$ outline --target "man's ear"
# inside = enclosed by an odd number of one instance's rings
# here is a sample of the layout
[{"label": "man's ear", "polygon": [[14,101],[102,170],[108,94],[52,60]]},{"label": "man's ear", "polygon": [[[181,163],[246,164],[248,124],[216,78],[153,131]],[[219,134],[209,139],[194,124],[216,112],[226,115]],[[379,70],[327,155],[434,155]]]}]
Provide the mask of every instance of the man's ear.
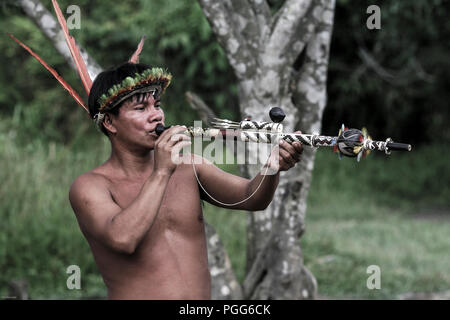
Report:
[{"label": "man's ear", "polygon": [[117,130],[114,124],[114,120],[112,115],[108,113],[106,113],[103,121],[103,125],[108,132],[112,134],[114,134],[118,131]]}]

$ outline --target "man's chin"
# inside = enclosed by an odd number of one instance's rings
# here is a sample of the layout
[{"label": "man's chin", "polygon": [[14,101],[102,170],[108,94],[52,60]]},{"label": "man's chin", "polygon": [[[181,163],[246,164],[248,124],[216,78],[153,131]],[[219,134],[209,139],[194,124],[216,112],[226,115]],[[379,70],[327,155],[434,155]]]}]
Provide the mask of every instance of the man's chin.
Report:
[{"label": "man's chin", "polygon": [[149,134],[148,139],[147,137],[145,145],[150,149],[153,150],[155,147],[156,140],[160,137],[159,136],[155,134]]}]

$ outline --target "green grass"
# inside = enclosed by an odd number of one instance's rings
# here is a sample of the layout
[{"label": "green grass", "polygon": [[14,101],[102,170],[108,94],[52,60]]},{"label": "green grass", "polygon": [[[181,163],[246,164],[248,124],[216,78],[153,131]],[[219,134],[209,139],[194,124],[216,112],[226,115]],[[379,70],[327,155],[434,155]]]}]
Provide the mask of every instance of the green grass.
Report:
[{"label": "green grass", "polygon": [[[450,246],[450,197],[448,185],[450,171],[447,164],[448,147],[433,146],[416,150],[412,153],[397,153],[388,157],[378,154],[360,163],[344,160],[334,163],[330,154],[318,153],[312,186],[310,192],[306,222],[306,232],[301,241],[306,265],[318,279],[319,294],[331,297],[344,298],[394,298],[404,292],[428,292],[445,291],[450,289],[450,257],[448,253]],[[381,270],[381,290],[367,290],[366,281],[369,276],[366,272],[368,265],[378,265]],[[442,214],[439,219],[433,219],[436,211]]]},{"label": "green grass", "polygon": [[[339,160],[325,150],[318,152],[308,204],[305,233],[301,240],[305,263],[317,278],[321,295],[336,297],[391,298],[405,292],[441,291],[450,289],[450,259],[448,253],[450,242],[449,226],[450,214],[444,220],[416,219],[415,213],[431,212],[436,209],[447,210],[449,206],[449,170],[443,155],[449,150],[431,146],[406,154],[396,154],[388,158],[378,154],[358,164],[350,159]],[[60,144],[44,143],[34,140],[25,145],[16,145],[13,134],[0,134],[0,178],[2,182],[0,189],[0,296],[7,296],[7,283],[15,278],[28,281],[30,298],[43,299],[54,298],[73,299],[105,296],[106,290],[99,275],[88,246],[79,229],[68,200],[68,189],[75,177],[103,162],[109,156],[109,145],[105,139],[88,140],[81,145],[65,146]],[[246,238],[246,214],[218,208],[205,204],[205,217],[217,230],[227,250],[239,281],[244,279]],[[366,267],[373,264],[381,266],[381,290],[367,290],[366,285]],[[82,290],[68,290],[66,268],[73,264],[80,266],[82,274]]]},{"label": "green grass", "polygon": [[[88,246],[82,236],[68,200],[68,190],[73,180],[80,174],[99,164],[107,157],[109,148],[105,141],[96,146],[91,146],[92,152],[74,152],[71,148],[53,144],[46,145],[36,141],[26,146],[16,147],[11,137],[0,136],[0,161],[1,165],[0,178],[2,182],[0,194],[0,214],[1,218],[0,233],[0,296],[7,296],[7,281],[21,279],[28,281],[30,296],[34,298],[78,298],[88,296],[105,296],[106,291],[97,270]],[[81,268],[82,290],[68,290],[66,286],[67,277],[66,270],[73,263]]]},{"label": "green grass", "polygon": [[[448,231],[450,222],[442,223],[434,221],[424,221],[404,216],[400,213],[385,208],[377,211],[376,216],[350,218],[338,214],[328,217],[313,217],[316,210],[320,211],[320,207],[310,210],[307,225],[307,231],[301,241],[306,264],[317,278],[320,294],[333,297],[376,298],[391,298],[401,293],[410,292],[427,292],[444,291],[450,289],[450,260],[448,256],[450,241]],[[366,281],[369,276],[366,272],[368,265],[378,265],[381,270],[381,290],[367,290]]]}]

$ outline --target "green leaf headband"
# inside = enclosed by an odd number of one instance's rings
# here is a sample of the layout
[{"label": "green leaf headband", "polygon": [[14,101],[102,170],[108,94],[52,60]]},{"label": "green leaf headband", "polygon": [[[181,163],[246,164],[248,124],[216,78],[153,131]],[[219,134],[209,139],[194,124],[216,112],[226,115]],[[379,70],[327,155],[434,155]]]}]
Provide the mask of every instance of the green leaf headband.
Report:
[{"label": "green leaf headband", "polygon": [[[140,74],[136,73],[134,78],[130,77],[125,78],[121,83],[115,85],[108,90],[107,94],[103,94],[98,101],[99,105],[99,112],[102,113],[111,110],[128,98],[135,94],[143,92],[148,92],[158,89],[155,87],[160,87],[161,95],[169,85],[173,76],[161,68],[154,68],[148,69]],[[147,90],[141,90],[149,87],[154,87]]]},{"label": "green leaf headband", "polygon": [[172,78],[171,74],[161,68],[154,67],[154,68],[147,69],[141,73],[136,73],[134,78],[130,77],[126,77],[121,83],[115,85],[99,98],[98,102],[100,106],[97,114],[93,118],[98,128],[101,129],[102,123],[106,112],[112,110],[125,100],[136,94],[141,93],[152,92],[152,95],[156,96],[160,96],[170,84]]}]

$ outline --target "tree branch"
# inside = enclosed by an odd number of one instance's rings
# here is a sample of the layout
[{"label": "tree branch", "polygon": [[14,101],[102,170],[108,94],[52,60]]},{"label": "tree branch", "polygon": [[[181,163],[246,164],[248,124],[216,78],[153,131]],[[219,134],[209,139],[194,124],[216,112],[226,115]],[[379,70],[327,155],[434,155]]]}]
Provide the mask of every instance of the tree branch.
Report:
[{"label": "tree branch", "polygon": [[230,0],[232,7],[230,12],[232,20],[237,32],[241,35],[243,40],[244,40],[248,50],[252,52],[256,52],[259,46],[260,27],[256,19],[255,13],[250,5],[248,0]]},{"label": "tree branch", "polygon": [[9,291],[8,290],[8,295],[10,299],[21,300],[27,300],[29,299],[28,288],[28,284],[25,280],[19,279],[21,280],[13,280],[8,283]]},{"label": "tree branch", "polygon": [[214,111],[206,105],[206,104],[199,96],[192,92],[187,91],[185,94],[186,99],[193,110],[195,110],[199,115],[203,123],[209,124],[214,120],[212,119],[217,118],[217,117]]},{"label": "tree branch", "polygon": [[[63,32],[54,16],[41,4],[40,0],[19,0],[19,3],[24,11],[37,25],[44,34],[50,39],[57,50],[75,71],[76,69],[73,59],[64,38]],[[91,79],[93,79],[103,70],[88,54],[81,46],[79,46],[81,54],[86,64]]]},{"label": "tree branch", "polygon": [[[324,18],[325,11],[324,6],[325,0],[312,1],[308,0],[297,1],[293,0],[287,0],[277,14],[272,23],[271,27],[272,31],[264,54],[264,58],[265,64],[270,64],[281,73],[285,75],[288,71],[285,67],[290,68],[311,38],[315,31],[316,27]],[[275,60],[273,57],[279,57]]]},{"label": "tree branch", "polygon": [[266,0],[248,0],[249,4],[251,7],[253,11],[260,29],[260,37],[261,39],[265,39],[266,35],[270,32],[271,16],[270,8]]},{"label": "tree branch", "polygon": [[413,57],[410,65],[400,70],[389,70],[381,65],[381,64],[375,57],[375,56],[368,51],[364,47],[359,47],[358,51],[358,55],[361,59],[364,67],[372,70],[383,80],[394,86],[405,86],[415,81],[420,80],[432,83],[434,79],[423,70],[423,68],[417,60]]},{"label": "tree branch", "polygon": [[326,86],[329,55],[333,24],[333,16],[335,0],[325,1],[323,18],[317,25],[315,31],[307,45],[305,57],[305,61],[299,72],[293,78],[293,92],[292,94],[293,100],[298,109],[298,113],[303,115],[295,126],[309,131],[307,132],[319,133],[321,129],[321,116],[326,105],[327,97]]},{"label": "tree branch", "polygon": [[260,280],[264,275],[265,270],[268,268],[266,260],[267,253],[270,245],[273,240],[273,236],[269,236],[255,258],[247,274],[243,284],[243,288],[244,298],[248,299],[252,296],[255,289]]},{"label": "tree branch", "polygon": [[383,79],[392,84],[395,77],[392,73],[385,69],[368,51],[363,48],[360,47],[358,50],[358,55],[367,67],[375,71],[375,73],[381,77]]},{"label": "tree branch", "polygon": [[[203,123],[210,125],[213,120],[217,117],[215,113],[199,96],[192,92],[187,91],[185,94],[186,99],[192,109],[196,111],[199,115]],[[237,156],[237,148],[233,148],[232,152],[233,152],[235,159]],[[231,152],[228,147],[226,143],[226,139],[224,139],[223,142],[226,149]]]},{"label": "tree branch", "polygon": [[271,28],[272,30],[268,46],[274,48],[278,48],[280,52],[285,52],[287,48],[287,44],[292,41],[292,38],[298,38],[299,35],[296,32],[298,26],[308,11],[308,10],[313,4],[313,0],[286,0],[282,7],[278,12],[274,20],[273,20]]},{"label": "tree branch", "polygon": [[211,298],[215,300],[232,299],[243,299],[242,289],[236,278],[226,251],[221,242],[218,235],[212,226],[205,222],[205,228],[208,252],[208,261],[212,280],[211,289]]},{"label": "tree branch", "polygon": [[[243,18],[243,21],[238,23],[233,19],[234,9],[232,1],[236,4],[236,1],[232,0],[215,1],[213,0],[199,0],[200,5],[216,36],[219,43],[224,49],[231,66],[232,66],[238,79],[243,79],[251,77],[255,73],[256,67],[255,69],[256,62],[252,53],[253,50],[250,48],[241,31],[246,27],[241,24],[246,22]],[[248,10],[244,10],[246,14],[250,14]],[[241,10],[246,7],[244,5]]]}]

